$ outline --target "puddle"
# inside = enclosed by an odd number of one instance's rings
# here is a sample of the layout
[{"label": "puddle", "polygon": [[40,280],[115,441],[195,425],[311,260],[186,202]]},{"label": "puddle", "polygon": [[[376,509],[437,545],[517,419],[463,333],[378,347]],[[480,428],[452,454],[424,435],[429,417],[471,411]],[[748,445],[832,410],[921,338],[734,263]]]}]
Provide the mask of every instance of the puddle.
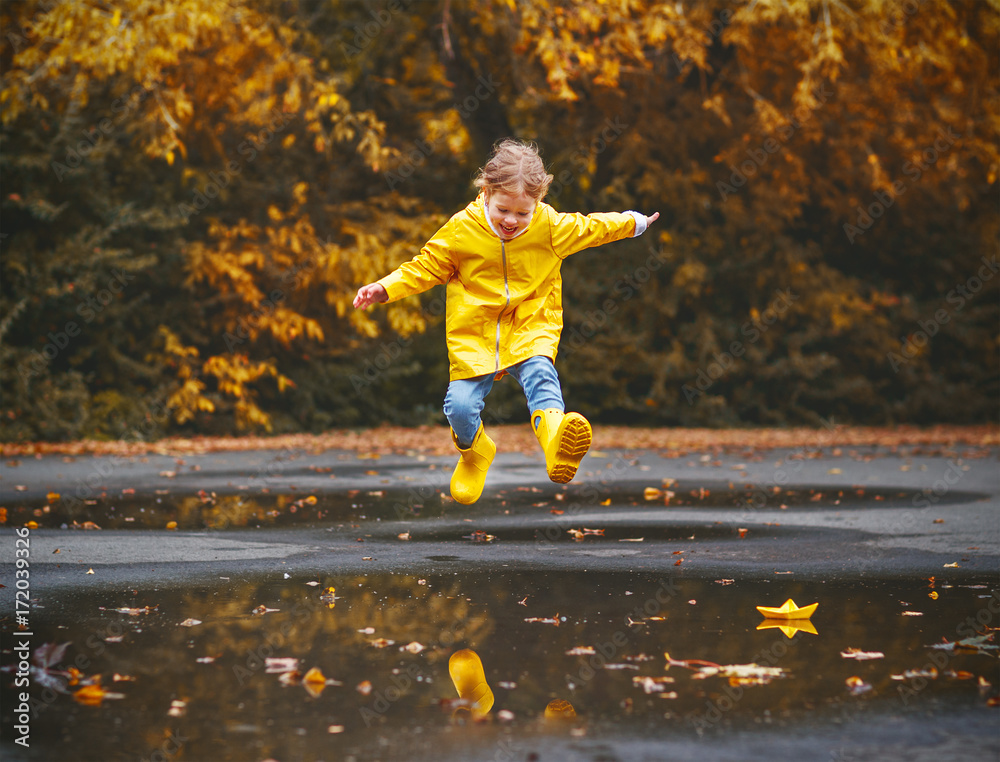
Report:
[{"label": "puddle", "polygon": [[[999,623],[1000,597],[994,582],[972,579],[931,587],[928,580],[834,583],[783,580],[718,582],[629,573],[508,572],[495,571],[430,575],[316,576],[224,578],[177,588],[42,593],[32,613],[33,645],[70,643],[58,666],[78,668],[85,678],[101,674],[103,687],[123,697],[85,706],[69,695],[44,693],[34,678],[31,758],[94,760],[367,760],[472,759],[530,759],[553,738],[659,737],[764,725],[800,727],[803,720],[934,711],[939,706],[970,710],[987,705],[980,678],[1000,686],[996,656],[929,649]],[[478,654],[495,701],[479,723],[469,721],[476,706],[461,702],[449,672],[449,658],[463,648]],[[700,660],[722,665],[751,663],[781,669],[782,675],[765,684],[745,684],[667,663],[664,653],[677,661]],[[819,608],[801,629],[764,629],[755,605],[779,605],[789,597],[803,605],[818,601]],[[301,675],[316,667],[330,683],[310,685],[267,671],[266,658],[292,658]],[[2,731],[9,742],[13,720],[9,673],[3,675]],[[840,656],[849,647],[885,656],[858,662]],[[0,661],[9,666],[14,658],[8,646]],[[909,669],[927,674],[898,680]],[[871,688],[852,694],[848,682]],[[320,597],[334,586],[336,599]]]},{"label": "puddle", "polygon": [[102,529],[162,529],[174,521],[177,529],[233,529],[262,527],[319,526],[370,520],[411,520],[454,516],[475,517],[522,512],[571,512],[600,505],[661,508],[734,508],[751,511],[767,508],[800,511],[835,508],[842,510],[911,508],[925,505],[928,494],[936,505],[965,503],[980,499],[983,495],[953,490],[942,497],[914,490],[813,487],[783,489],[746,484],[736,489],[731,482],[714,484],[695,480],[678,482],[647,500],[645,492],[649,482],[610,486],[578,485],[562,489],[518,488],[488,491],[475,507],[459,506],[437,488],[427,485],[405,489],[354,490],[333,494],[272,493],[238,494],[174,494],[164,489],[154,494],[107,495],[90,500],[23,501],[6,505],[7,524],[19,527],[32,520],[42,528],[92,528],[87,521]]}]

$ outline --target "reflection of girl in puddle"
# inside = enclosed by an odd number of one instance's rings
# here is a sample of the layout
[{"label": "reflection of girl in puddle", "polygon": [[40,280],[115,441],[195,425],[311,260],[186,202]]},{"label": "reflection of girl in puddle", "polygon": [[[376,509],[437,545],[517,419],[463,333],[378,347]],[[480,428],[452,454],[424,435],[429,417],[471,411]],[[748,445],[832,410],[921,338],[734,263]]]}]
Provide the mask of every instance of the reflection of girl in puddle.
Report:
[{"label": "reflection of girl in puddle", "polygon": [[[452,716],[457,718],[468,715],[477,720],[484,719],[494,705],[494,695],[486,680],[484,669],[480,657],[470,649],[463,649],[453,653],[449,660],[449,674],[461,700],[466,703],[456,709]],[[576,718],[575,708],[569,702],[561,699],[555,699],[545,707],[544,716],[546,720],[571,720]]]}]

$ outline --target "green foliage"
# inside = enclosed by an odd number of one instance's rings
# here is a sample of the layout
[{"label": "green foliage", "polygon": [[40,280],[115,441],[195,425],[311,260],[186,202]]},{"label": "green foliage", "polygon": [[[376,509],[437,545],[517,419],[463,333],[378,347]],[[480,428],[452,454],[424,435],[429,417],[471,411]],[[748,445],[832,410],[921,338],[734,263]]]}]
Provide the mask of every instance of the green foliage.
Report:
[{"label": "green foliage", "polygon": [[[538,141],[556,179],[548,201],[565,210],[639,209],[663,215],[644,238],[574,255],[563,267],[566,326],[559,361],[568,404],[600,421],[682,425],[818,423],[823,417],[862,423],[972,421],[994,414],[1000,383],[997,329],[1000,279],[989,265],[998,243],[1000,13],[988,3],[802,0],[648,2],[644,0],[216,3],[209,0],[124,0],[109,7],[72,2],[14,2],[0,5],[0,171],[4,178],[0,272],[0,438],[9,440],[294,430],[437,421],[447,379],[439,292],[363,314],[349,306],[355,290],[406,260],[473,192],[469,181],[495,139],[512,134]],[[489,409],[498,418],[521,420],[516,383],[499,382]]]}]

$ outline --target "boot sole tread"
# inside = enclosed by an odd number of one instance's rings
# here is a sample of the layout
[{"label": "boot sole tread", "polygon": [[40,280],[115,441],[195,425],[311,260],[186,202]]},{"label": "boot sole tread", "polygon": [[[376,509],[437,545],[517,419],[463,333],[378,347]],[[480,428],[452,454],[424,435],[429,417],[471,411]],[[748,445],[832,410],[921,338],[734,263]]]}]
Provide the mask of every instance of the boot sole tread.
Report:
[{"label": "boot sole tread", "polygon": [[573,479],[579,467],[580,462],[588,451],[592,442],[592,430],[586,419],[577,414],[570,413],[566,415],[558,433],[559,441],[555,456],[555,462],[549,472],[550,480],[556,483],[567,483]]}]

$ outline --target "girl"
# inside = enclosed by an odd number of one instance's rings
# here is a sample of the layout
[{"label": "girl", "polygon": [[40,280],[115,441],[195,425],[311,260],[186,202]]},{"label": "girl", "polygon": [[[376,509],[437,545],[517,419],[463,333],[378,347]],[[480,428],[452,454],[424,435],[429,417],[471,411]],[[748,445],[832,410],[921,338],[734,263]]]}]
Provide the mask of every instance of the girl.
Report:
[{"label": "girl", "polygon": [[581,214],[562,214],[542,201],[553,178],[545,169],[535,145],[510,139],[499,142],[474,183],[482,193],[463,210],[454,215],[413,258],[379,281],[361,286],[352,304],[358,309],[418,294],[440,284],[447,283],[446,332],[451,378],[443,409],[452,429],[452,439],[461,456],[451,479],[451,494],[458,503],[471,504],[479,499],[497,447],[485,432],[480,415],[494,380],[510,373],[521,385],[526,395],[533,429],[545,454],[548,477],[557,484],[571,481],[591,444],[592,432],[588,421],[578,413],[566,413],[554,362],[563,325],[560,268],[564,258],[583,249],[642,234],[659,214],[648,217],[638,212]]}]

